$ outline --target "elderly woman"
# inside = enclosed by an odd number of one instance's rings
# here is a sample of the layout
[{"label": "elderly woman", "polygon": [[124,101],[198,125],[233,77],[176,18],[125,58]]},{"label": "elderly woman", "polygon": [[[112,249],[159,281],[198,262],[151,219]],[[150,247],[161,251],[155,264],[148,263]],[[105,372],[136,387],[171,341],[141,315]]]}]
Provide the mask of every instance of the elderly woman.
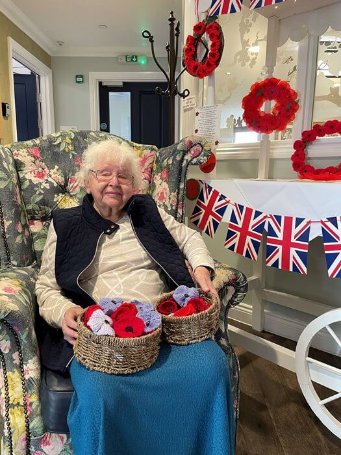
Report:
[{"label": "elderly woman", "polygon": [[[150,196],[136,194],[140,184],[140,178],[136,156],[128,147],[109,140],[91,145],[84,155],[80,177],[87,192],[80,207],[54,211],[43,255],[36,291],[41,316],[47,322],[41,349],[42,362],[46,367],[56,371],[69,371],[75,389],[68,416],[68,422],[75,454],[108,455],[160,454],[167,455],[225,455],[234,453],[235,432],[227,362],[223,352],[215,342],[210,340],[187,346],[161,345],[160,354],[155,364],[149,369],[130,375],[112,375],[88,370],[73,357],[72,347],[77,337],[77,318],[87,307],[106,297],[119,297],[153,303],[161,293],[174,289],[181,284],[194,287],[193,279],[205,291],[216,292],[210,278],[214,265],[201,236],[158,208]],[[193,272],[189,273],[186,260]]]}]

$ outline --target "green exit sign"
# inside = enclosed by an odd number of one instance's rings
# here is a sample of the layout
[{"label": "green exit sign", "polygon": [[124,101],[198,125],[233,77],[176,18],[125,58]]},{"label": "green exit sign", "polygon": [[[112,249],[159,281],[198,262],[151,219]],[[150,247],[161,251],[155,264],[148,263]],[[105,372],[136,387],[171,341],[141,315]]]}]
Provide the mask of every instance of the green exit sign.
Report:
[{"label": "green exit sign", "polygon": [[127,55],[119,55],[118,58],[117,57],[119,63],[137,63],[141,65],[146,65],[148,60],[147,56],[143,55],[129,54],[125,54]]},{"label": "green exit sign", "polygon": [[125,55],[125,61],[131,63],[129,62],[133,63],[137,63],[138,61],[138,56],[133,54],[129,55]]}]

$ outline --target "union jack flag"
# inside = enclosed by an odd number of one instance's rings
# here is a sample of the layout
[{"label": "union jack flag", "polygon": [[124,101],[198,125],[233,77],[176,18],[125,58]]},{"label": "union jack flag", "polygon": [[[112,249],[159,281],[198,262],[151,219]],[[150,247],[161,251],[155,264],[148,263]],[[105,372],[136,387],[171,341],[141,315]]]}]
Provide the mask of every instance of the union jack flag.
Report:
[{"label": "union jack flag", "polygon": [[204,182],[202,182],[202,187],[192,214],[190,220],[208,235],[209,235],[212,239],[220,223],[230,201],[221,193]]},{"label": "union jack flag", "polygon": [[232,211],[227,233],[226,240],[224,244],[225,247],[237,253],[253,260],[257,260],[259,250],[263,233],[267,219],[267,215],[259,211],[239,204],[235,204]]},{"label": "union jack flag", "polygon": [[322,232],[323,238],[324,248],[328,270],[328,274],[330,278],[341,278],[341,217],[332,217],[321,221]]},{"label": "union jack flag", "polygon": [[249,8],[252,9],[256,9],[262,7],[279,3],[286,1],[284,0],[251,0],[250,3]]},{"label": "union jack flag", "polygon": [[240,12],[242,6],[243,0],[213,0],[209,12],[209,16],[223,15],[224,14]]},{"label": "union jack flag", "polygon": [[269,215],[267,235],[266,258],[266,265],[279,268],[279,269],[297,272],[303,274],[307,274],[307,263],[310,228],[311,222],[309,219],[275,215]]}]

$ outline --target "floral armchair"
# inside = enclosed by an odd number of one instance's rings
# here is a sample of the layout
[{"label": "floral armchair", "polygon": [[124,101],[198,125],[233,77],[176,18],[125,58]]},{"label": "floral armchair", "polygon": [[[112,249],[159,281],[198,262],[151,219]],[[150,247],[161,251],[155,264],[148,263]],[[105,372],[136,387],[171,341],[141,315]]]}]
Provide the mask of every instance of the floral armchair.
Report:
[{"label": "floral armchair", "polygon": [[[86,131],[64,131],[25,142],[18,142],[5,147],[0,146],[0,359],[0,454],[30,454],[39,455],[72,454],[70,435],[47,432],[42,417],[40,401],[40,385],[41,375],[38,346],[35,331],[35,319],[37,308],[34,292],[35,283],[52,211],[56,207],[64,208],[79,204],[84,192],[77,184],[75,175],[80,165],[82,152],[90,143],[111,137],[118,142],[127,142],[139,156],[144,185],[143,190],[151,194],[160,206],[181,222],[184,218],[185,184],[188,165],[197,165],[206,161],[210,151],[209,144],[200,138],[188,137],[173,145],[159,150],[155,147],[136,144],[102,132]],[[239,393],[239,372],[238,361],[227,336],[227,317],[229,308],[237,304],[243,299],[247,289],[247,281],[242,273],[225,265],[217,263],[215,283],[222,299],[220,326],[217,335],[217,340],[224,350],[231,368],[236,418],[238,413]]]}]

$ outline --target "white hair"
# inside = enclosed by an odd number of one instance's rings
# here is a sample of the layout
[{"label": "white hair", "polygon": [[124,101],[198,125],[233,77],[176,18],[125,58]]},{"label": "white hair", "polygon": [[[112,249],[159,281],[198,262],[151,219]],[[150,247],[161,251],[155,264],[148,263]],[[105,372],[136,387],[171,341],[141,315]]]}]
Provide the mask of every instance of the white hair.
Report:
[{"label": "white hair", "polygon": [[133,177],[133,188],[140,188],[142,183],[141,172],[139,167],[138,158],[132,147],[127,144],[116,141],[112,139],[102,141],[93,143],[85,151],[82,156],[82,162],[81,167],[77,175],[80,184],[84,186],[85,183],[88,177],[89,171],[97,168],[104,161],[109,161],[116,165],[128,167]]}]

